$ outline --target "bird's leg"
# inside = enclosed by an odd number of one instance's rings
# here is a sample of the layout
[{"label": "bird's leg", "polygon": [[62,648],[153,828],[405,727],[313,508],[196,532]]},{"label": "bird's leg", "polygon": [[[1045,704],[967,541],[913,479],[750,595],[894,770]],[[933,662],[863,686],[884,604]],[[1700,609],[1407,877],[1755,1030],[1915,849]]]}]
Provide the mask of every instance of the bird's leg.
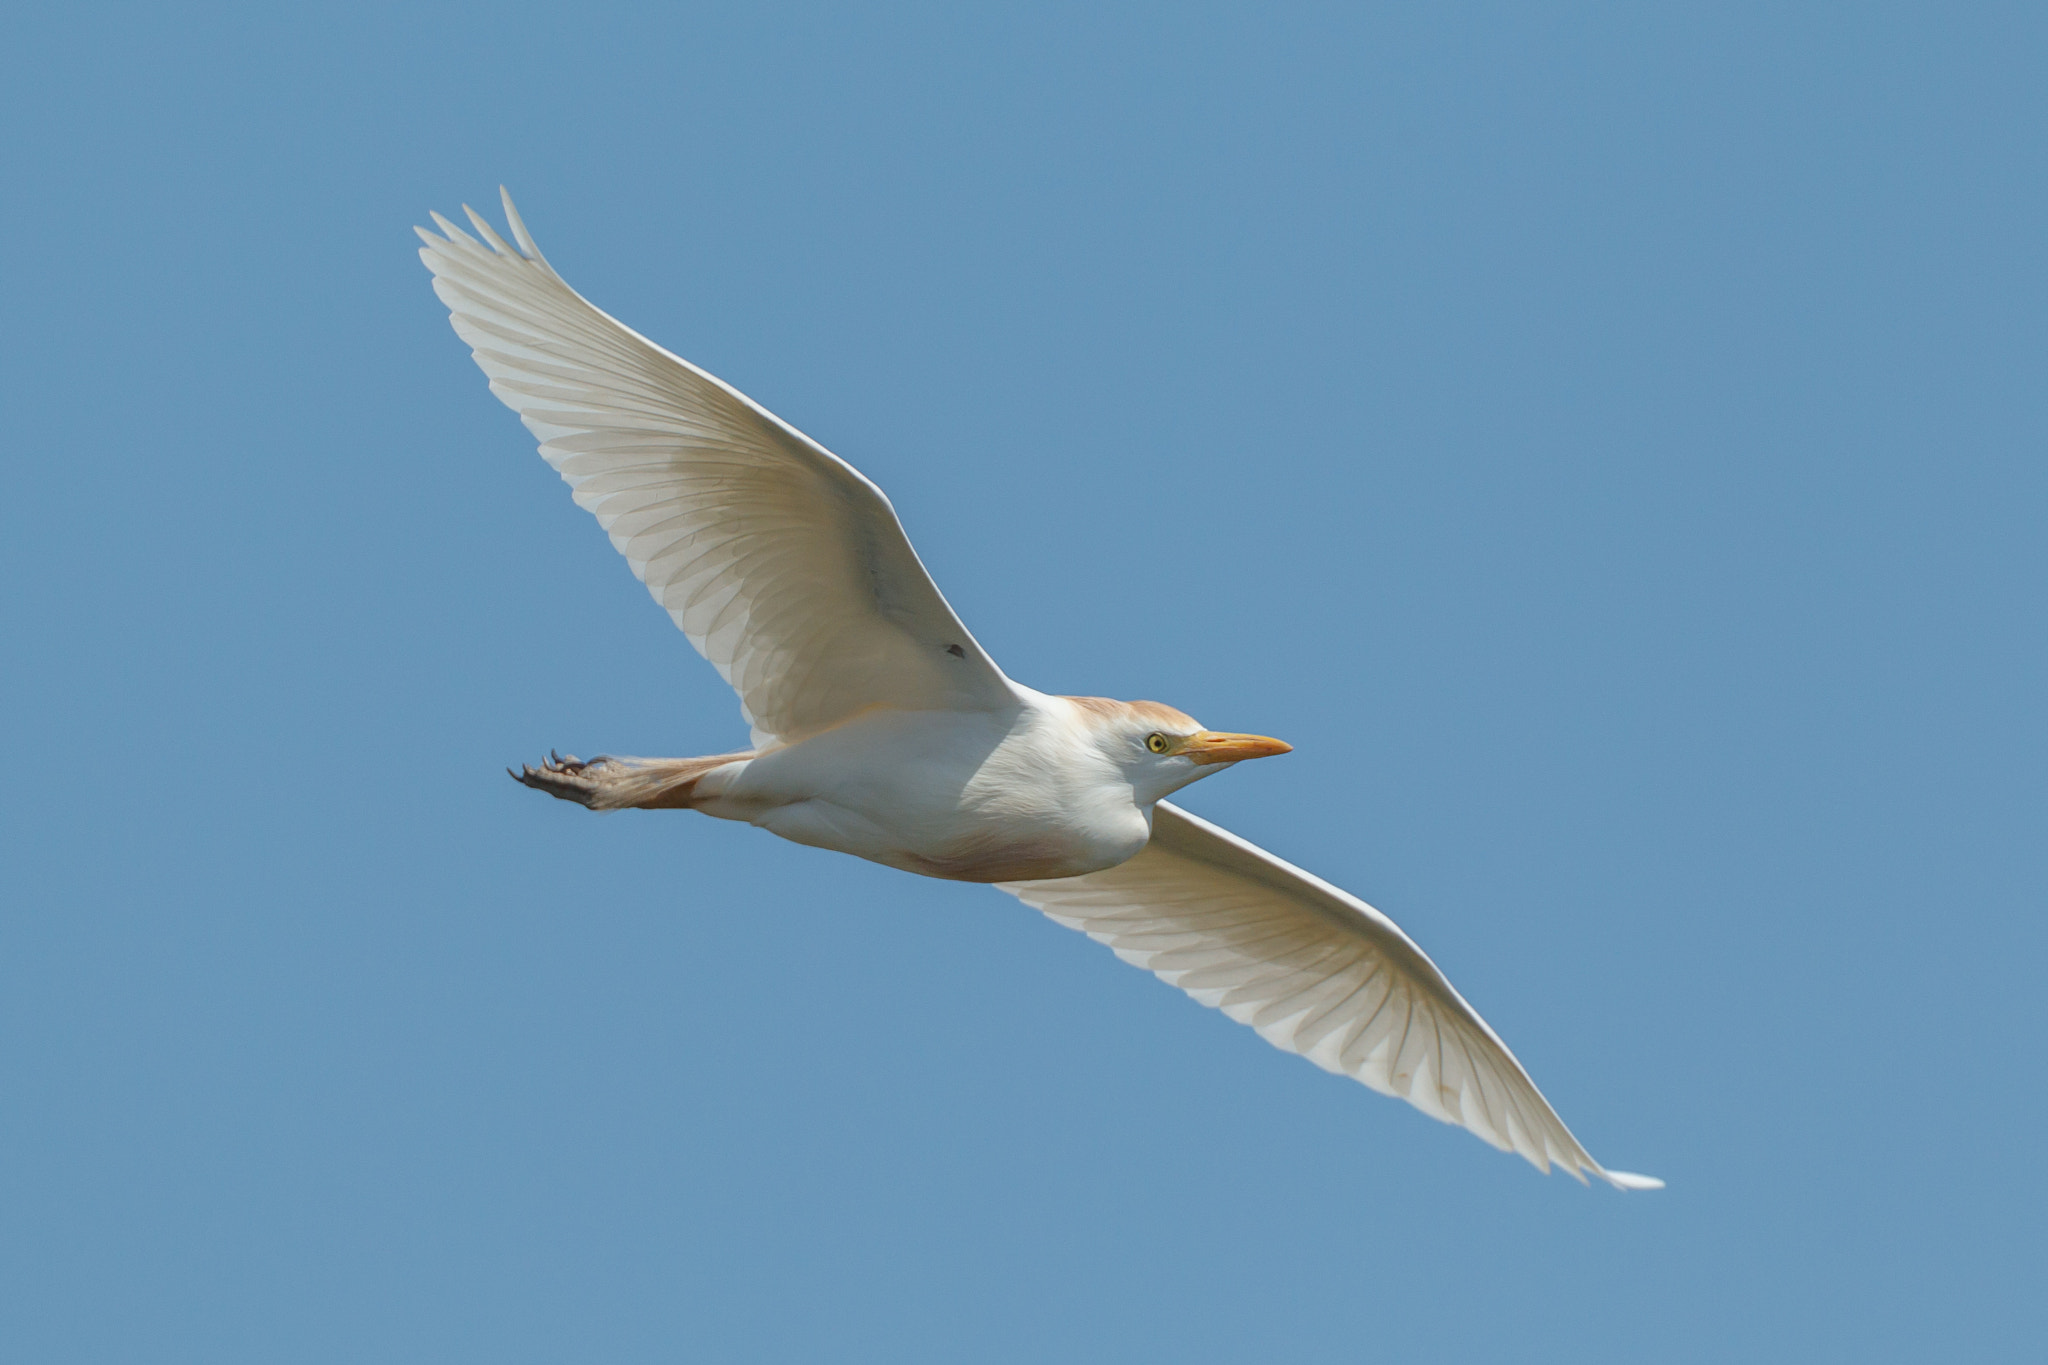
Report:
[{"label": "bird's leg", "polygon": [[699,779],[719,766],[753,757],[747,752],[683,759],[649,759],[603,755],[586,762],[552,753],[539,768],[524,765],[518,770],[506,770],[518,782],[561,799],[577,802],[592,810],[606,811],[629,808],[658,809],[689,809]]}]

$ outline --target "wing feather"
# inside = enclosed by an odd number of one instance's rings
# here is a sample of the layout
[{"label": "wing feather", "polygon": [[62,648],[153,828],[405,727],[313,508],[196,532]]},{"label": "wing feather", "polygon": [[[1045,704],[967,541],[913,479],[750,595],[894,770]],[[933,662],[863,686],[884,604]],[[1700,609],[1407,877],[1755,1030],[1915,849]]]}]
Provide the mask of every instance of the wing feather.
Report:
[{"label": "wing feather", "polygon": [[1016,692],[944,600],[915,554],[886,496],[859,472],[729,386],[628,329],[572,291],[545,261],[507,195],[504,204],[513,246],[475,211],[465,209],[477,237],[436,213],[437,234],[421,229],[422,255],[458,335],[468,343],[494,394],[521,416],[547,458],[685,635],[737,691],[758,745],[802,739],[873,705],[905,709],[996,710],[1015,704]]},{"label": "wing feather", "polygon": [[1513,1055],[1414,942],[1373,907],[1209,823],[1161,801],[1155,808],[1152,842],[1119,867],[1074,878],[1001,884],[1002,889],[1105,944],[1123,958],[1258,1031],[1271,1044],[1407,1102],[1440,1121],[1462,1125],[1497,1149],[1516,1152],[1544,1172],[1555,1163],[1583,1181],[1591,1173],[1621,1188],[1655,1188],[1661,1181],[1601,1167],[1572,1135]]}]

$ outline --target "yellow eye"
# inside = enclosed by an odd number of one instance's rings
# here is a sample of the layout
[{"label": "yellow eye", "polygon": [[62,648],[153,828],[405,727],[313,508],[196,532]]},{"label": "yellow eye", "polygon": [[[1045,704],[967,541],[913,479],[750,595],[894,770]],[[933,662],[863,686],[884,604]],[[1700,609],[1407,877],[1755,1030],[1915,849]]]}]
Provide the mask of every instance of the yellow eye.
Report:
[{"label": "yellow eye", "polygon": [[1168,750],[1169,740],[1164,734],[1155,732],[1148,737],[1146,744],[1147,749],[1155,754],[1163,754]]}]

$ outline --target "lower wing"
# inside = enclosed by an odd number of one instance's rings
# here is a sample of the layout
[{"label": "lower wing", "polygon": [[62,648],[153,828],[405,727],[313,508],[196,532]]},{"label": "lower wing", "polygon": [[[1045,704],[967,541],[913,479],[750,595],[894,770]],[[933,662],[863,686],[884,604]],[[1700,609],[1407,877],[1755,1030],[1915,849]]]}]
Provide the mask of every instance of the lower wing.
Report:
[{"label": "lower wing", "polygon": [[1121,957],[1253,1029],[1274,1045],[1413,1105],[1435,1119],[1463,1126],[1498,1148],[1517,1152],[1546,1173],[1554,1162],[1583,1181],[1587,1172],[1623,1189],[1660,1188],[1662,1180],[1601,1167],[1570,1132],[1508,1048],[1407,935],[1372,906],[1206,821],[1161,801],[1156,805],[1151,843],[1136,856],[1115,868],[1072,878],[1002,884],[1000,888],[1109,947]]}]

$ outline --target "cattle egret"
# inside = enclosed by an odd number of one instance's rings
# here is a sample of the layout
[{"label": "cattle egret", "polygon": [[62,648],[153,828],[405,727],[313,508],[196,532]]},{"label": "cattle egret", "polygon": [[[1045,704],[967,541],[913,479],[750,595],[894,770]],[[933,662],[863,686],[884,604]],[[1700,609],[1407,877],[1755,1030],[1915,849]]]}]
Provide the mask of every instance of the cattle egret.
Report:
[{"label": "cattle egret", "polygon": [[1288,752],[1286,742],[1209,730],[1169,705],[1044,694],[1009,679],[976,642],[927,574],[883,492],[851,466],[725,383],[641,336],[586,301],[555,274],[505,195],[511,244],[468,208],[477,238],[435,213],[441,235],[419,229],[435,289],[496,394],[540,440],[540,450],[687,638],[737,692],[752,733],[748,750],[696,758],[556,757],[512,775],[526,785],[592,809],[688,809],[927,876],[993,884],[1291,1051],[1528,1159],[1630,1189],[1658,1187],[1657,1179],[1602,1168],[1568,1130],[1506,1046],[1403,930],[1362,900],[1171,804],[1165,797],[1239,762]]}]

